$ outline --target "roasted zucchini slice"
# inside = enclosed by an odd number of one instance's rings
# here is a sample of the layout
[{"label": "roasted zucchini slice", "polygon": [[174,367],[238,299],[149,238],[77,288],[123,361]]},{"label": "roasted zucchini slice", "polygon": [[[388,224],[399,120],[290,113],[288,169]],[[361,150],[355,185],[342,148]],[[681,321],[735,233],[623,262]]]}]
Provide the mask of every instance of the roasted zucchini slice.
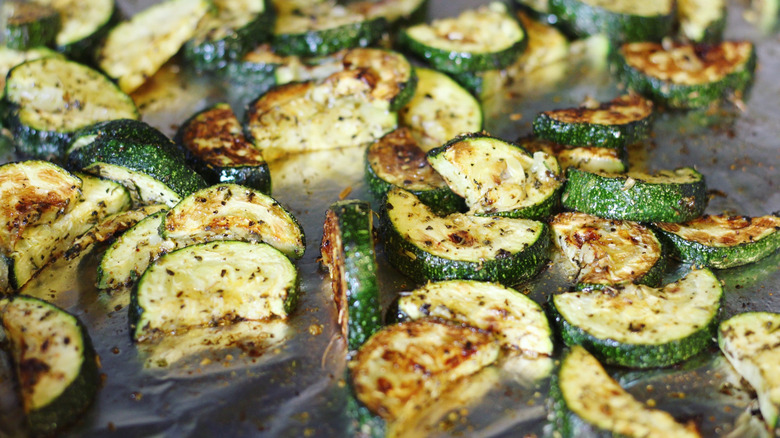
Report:
[{"label": "roasted zucchini slice", "polygon": [[465,210],[465,204],[462,198],[455,194],[449,187],[445,181],[430,165],[426,159],[426,155],[422,150],[408,128],[399,128],[371,144],[367,150],[366,157],[366,176],[369,188],[376,200],[381,202],[392,187],[400,187],[412,193],[438,214],[447,214]]},{"label": "roasted zucchini slice", "polygon": [[8,48],[16,50],[26,50],[41,46],[53,46],[61,24],[61,19],[58,11],[45,5],[35,2],[27,2],[12,0],[7,0],[0,9],[0,27],[4,36],[4,43]]},{"label": "roasted zucchini slice", "polygon": [[464,198],[471,214],[479,215],[516,217],[538,219],[549,216],[559,204],[562,181],[561,170],[555,157],[539,152],[531,154],[516,144],[483,134],[469,134],[457,137],[441,147],[430,150],[427,155],[429,163],[445,180],[455,193]]},{"label": "roasted zucchini slice", "polygon": [[717,43],[721,41],[726,25],[727,12],[726,1],[722,0],[678,0],[677,5],[677,20],[679,23],[678,33],[687,40],[692,42]]},{"label": "roasted zucchini slice", "polygon": [[129,93],[137,89],[164,64],[181,49],[186,42],[195,37],[198,26],[213,4],[208,0],[165,0],[135,15],[128,21],[122,22],[110,31],[97,54],[97,63],[107,75],[117,80],[119,86],[124,92]]},{"label": "roasted zucchini slice", "polygon": [[247,113],[247,129],[254,142],[261,150],[266,160],[272,161],[289,154],[335,148],[366,145],[396,128],[398,115],[390,109],[392,97],[388,101],[386,91],[378,86],[373,73],[362,70],[345,70],[333,74],[321,82],[292,83],[274,88],[251,104]]},{"label": "roasted zucchini slice", "polygon": [[719,269],[724,269],[752,263],[770,255],[780,248],[780,217],[773,215],[752,218],[740,216],[706,215],[681,224],[665,223],[655,224],[677,249],[676,254],[683,261]]},{"label": "roasted zucchini slice", "polygon": [[580,346],[575,346],[565,356],[558,371],[553,380],[551,391],[553,399],[555,429],[563,438],[577,437],[589,432],[595,436],[608,436],[656,438],[670,437],[681,438],[701,438],[693,423],[683,425],[679,423],[667,412],[650,408],[627,392],[613,379],[607,373],[599,361]]},{"label": "roasted zucchini slice", "polygon": [[621,42],[646,41],[659,41],[664,37],[672,35],[675,18],[675,2],[671,0],[659,0],[648,2],[641,0],[622,0],[618,1],[604,0],[549,0],[549,9],[571,32],[580,37],[584,37],[602,33],[606,33],[612,41]]},{"label": "roasted zucchini slice", "polygon": [[400,188],[393,188],[388,193],[382,214],[386,254],[390,263],[401,272],[418,280],[472,279],[498,282],[509,285],[517,284],[534,276],[540,271],[548,260],[549,230],[546,224],[532,220],[501,217],[481,217],[456,213],[442,217],[436,215],[414,195]]},{"label": "roasted zucchini slice", "polygon": [[370,18],[382,17],[391,25],[391,31],[399,26],[405,25],[416,24],[425,20],[427,13],[428,0],[377,0],[375,1],[359,1],[352,4],[351,6],[354,10],[359,11]]},{"label": "roasted zucchini slice", "polygon": [[180,127],[174,141],[180,146],[192,167],[202,175],[209,184],[233,183],[250,187],[265,193],[271,193],[271,177],[270,172],[261,152],[245,138],[242,125],[228,103],[219,103],[195,114]]},{"label": "roasted zucchini slice", "polygon": [[645,139],[651,133],[653,114],[653,106],[652,102],[638,95],[633,94],[621,96],[606,103],[593,102],[580,107],[546,111],[537,115],[533,123],[534,136],[564,145],[587,147],[621,148]]},{"label": "roasted zucchini slice", "polygon": [[398,303],[399,314],[402,318],[417,319],[432,317],[444,319],[485,330],[494,334],[505,352],[512,355],[521,355],[528,358],[535,358],[549,356],[553,354],[552,332],[542,307],[534,301],[516,290],[493,283],[464,280],[453,280],[440,282],[431,282],[422,287],[407,293],[402,293]]},{"label": "roasted zucchini slice", "polygon": [[563,171],[571,166],[589,172],[598,173],[619,174],[627,172],[629,165],[627,148],[623,147],[617,148],[593,147],[573,147],[536,138],[527,138],[518,140],[519,144],[530,152],[542,152],[556,157]]},{"label": "roasted zucchini slice", "polygon": [[618,50],[618,74],[623,82],[628,88],[648,97],[656,102],[672,108],[694,108],[705,107],[726,97],[732,96],[738,99],[744,97],[752,84],[756,62],[756,54],[752,43],[726,41],[715,45],[703,44],[673,44],[669,46],[648,42],[625,44]]},{"label": "roasted zucchini slice", "polygon": [[137,119],[139,114],[131,98],[122,92],[107,78],[98,72],[75,62],[54,58],[43,58],[25,62],[13,68],[7,75],[5,101],[7,107],[6,122],[14,135],[19,152],[33,157],[61,159],[65,148],[73,135],[77,130],[100,121],[124,118]]},{"label": "roasted zucchini slice", "polygon": [[90,0],[87,6],[82,0],[34,0],[38,4],[43,4],[53,8],[59,12],[61,19],[61,26],[55,40],[57,50],[67,55],[70,59],[89,64],[93,62],[94,52],[105,37],[110,29],[118,19],[119,12],[113,0]]},{"label": "roasted zucchini slice", "polygon": [[483,113],[481,105],[472,95],[456,82],[445,74],[427,68],[417,68],[418,81],[416,90],[410,102],[399,111],[400,124],[410,129],[424,151],[440,146],[460,134],[478,132],[483,128]]},{"label": "roasted zucchini slice", "polygon": [[671,170],[664,170],[649,174],[642,172],[629,172],[624,175],[593,173],[569,167],[566,172],[567,181],[561,199],[565,208],[607,218],[629,220],[644,222],[670,222],[677,223],[689,221],[702,215],[707,203],[706,188],[704,176],[692,168],[688,167]]},{"label": "roasted zucchini slice", "polygon": [[723,292],[719,281],[711,271],[705,269],[692,271],[680,280],[657,289],[642,285],[625,285],[618,288],[572,292],[553,295],[551,302],[555,322],[565,343],[570,345],[581,344],[605,363],[637,368],[644,368],[668,366],[681,362],[693,356],[709,346],[715,334]]},{"label": "roasted zucchini slice", "polygon": [[237,240],[267,243],[281,251],[290,258],[302,258],[305,248],[305,240],[303,230],[293,215],[271,197],[251,188],[232,184],[219,184],[198,191],[184,198],[167,213],[162,229],[162,238],[174,240],[178,247],[193,243],[198,243],[216,240]]},{"label": "roasted zucchini slice", "polygon": [[[9,71],[14,67],[27,61],[33,60],[46,57],[53,57],[63,59],[64,56],[46,47],[37,47],[27,50],[20,51],[11,49],[0,44],[0,99],[5,95],[6,77]],[[3,110],[4,101],[0,101],[0,124],[2,124],[5,117]]]},{"label": "roasted zucchini slice", "polygon": [[157,129],[142,121],[133,119],[113,119],[90,125],[76,132],[65,151],[66,160],[69,167],[73,169],[81,169],[90,164],[95,153],[94,149],[107,140],[123,140],[129,142],[146,142],[158,145],[162,148],[169,147],[170,139]]},{"label": "roasted zucchini slice", "polygon": [[576,270],[575,280],[582,287],[597,287],[639,283],[654,286],[660,283],[666,264],[662,245],[652,230],[635,222],[606,219],[582,213],[569,212],[556,215],[550,223],[555,244]]},{"label": "roasted zucchini slice", "polygon": [[426,60],[437,70],[455,74],[505,68],[515,62],[525,48],[527,41],[525,31],[520,23],[503,3],[496,2],[484,7],[464,10],[458,17],[435,20],[429,24],[419,24],[403,30],[398,34],[398,43],[414,54]]},{"label": "roasted zucchini slice", "polygon": [[267,244],[235,241],[219,241],[189,246],[164,255],[149,266],[140,279],[132,294],[129,316],[133,338],[138,342],[196,327],[226,325],[245,320],[256,321],[277,318],[286,319],[294,309],[298,292],[298,280],[296,268],[284,254]]},{"label": "roasted zucchini slice", "polygon": [[24,410],[30,430],[36,436],[48,436],[54,434],[57,430],[74,422],[92,403],[100,383],[97,357],[86,329],[76,317],[53,305],[29,296],[18,295],[8,299],[0,300],[0,317],[14,365]]},{"label": "roasted zucchini slice", "polygon": [[764,312],[747,312],[735,316],[721,323],[718,332],[718,342],[720,349],[735,369],[752,387],[756,392],[759,403],[760,411],[767,426],[770,431],[776,431],[780,414],[780,345],[780,314]]},{"label": "roasted zucchini slice", "polygon": [[463,377],[469,376],[496,361],[500,348],[493,335],[478,329],[428,318],[403,323],[386,327],[371,337],[360,349],[354,359],[349,364],[353,387],[357,397],[369,410],[389,421],[400,419],[419,409],[433,399],[445,392],[452,383]]},{"label": "roasted zucchini slice", "polygon": [[333,203],[326,213],[321,247],[322,263],[329,269],[334,299],[338,313],[337,321],[350,350],[356,350],[372,335],[381,328],[382,322],[376,259],[374,248],[372,210],[367,202],[354,200]]}]

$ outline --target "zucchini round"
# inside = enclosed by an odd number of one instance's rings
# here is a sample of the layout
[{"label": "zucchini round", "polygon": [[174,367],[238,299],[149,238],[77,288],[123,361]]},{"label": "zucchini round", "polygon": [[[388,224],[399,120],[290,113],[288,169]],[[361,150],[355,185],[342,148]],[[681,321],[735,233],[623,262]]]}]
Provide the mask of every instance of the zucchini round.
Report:
[{"label": "zucchini round", "polygon": [[663,38],[672,34],[675,18],[675,2],[671,0],[657,0],[649,2],[642,0],[625,0],[615,1],[593,0],[549,0],[549,11],[557,17],[575,35],[581,37],[605,33],[614,41],[620,42],[643,41],[659,41]]},{"label": "zucchini round", "polygon": [[82,0],[35,0],[35,3],[50,6],[59,12],[61,19],[61,27],[56,36],[56,49],[71,59],[90,65],[94,60],[95,51],[106,36],[111,28],[119,20],[119,11],[114,0],[90,0],[87,7]]}]

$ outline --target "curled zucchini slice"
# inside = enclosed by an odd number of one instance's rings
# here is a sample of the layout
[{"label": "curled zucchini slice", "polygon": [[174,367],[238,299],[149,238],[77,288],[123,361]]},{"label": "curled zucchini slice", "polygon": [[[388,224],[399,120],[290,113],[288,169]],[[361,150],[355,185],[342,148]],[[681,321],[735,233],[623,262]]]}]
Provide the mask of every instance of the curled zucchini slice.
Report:
[{"label": "curled zucchini slice", "polygon": [[684,261],[720,269],[740,266],[754,262],[770,255],[780,248],[780,217],[773,215],[752,218],[742,216],[707,215],[682,224],[664,223],[655,224],[663,234],[671,240],[677,250],[677,255]]},{"label": "curled zucchini slice", "polygon": [[642,41],[659,41],[663,38],[672,34],[675,17],[675,2],[671,0],[659,0],[648,2],[641,0],[622,0],[618,1],[604,0],[549,0],[549,11],[560,19],[571,32],[578,36],[583,37],[602,33],[606,33],[611,40],[619,42]]},{"label": "curled zucchini slice", "polygon": [[605,363],[637,368],[669,366],[686,360],[709,346],[715,334],[723,292],[719,281],[710,270],[693,270],[682,279],[658,289],[640,285],[628,285],[618,288],[563,293],[552,296],[554,319],[567,345],[581,344]]}]

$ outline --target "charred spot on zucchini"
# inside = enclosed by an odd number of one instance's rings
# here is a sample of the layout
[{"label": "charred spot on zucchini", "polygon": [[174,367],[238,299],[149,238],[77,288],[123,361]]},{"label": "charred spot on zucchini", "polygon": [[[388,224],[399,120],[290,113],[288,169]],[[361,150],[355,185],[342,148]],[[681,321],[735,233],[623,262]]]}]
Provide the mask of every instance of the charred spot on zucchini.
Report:
[{"label": "charred spot on zucchini", "polygon": [[368,202],[354,200],[336,202],[326,211],[321,248],[322,262],[329,270],[334,300],[338,314],[337,321],[350,350],[356,350],[372,335],[381,328],[382,322],[376,259],[374,248],[372,217],[373,213]]},{"label": "charred spot on zucchini", "polygon": [[675,17],[675,2],[671,0],[661,0],[646,2],[642,0],[623,0],[619,1],[601,0],[550,0],[549,9],[552,14],[556,15],[568,30],[577,36],[582,37],[603,33],[607,34],[611,40],[619,42],[644,41],[659,41],[663,38],[672,34]]},{"label": "charred spot on zucchini", "polygon": [[780,248],[780,217],[773,215],[754,217],[715,215],[707,215],[680,224],[668,223],[656,223],[656,227],[670,240],[676,249],[676,255],[683,261],[719,269],[724,269],[752,263],[770,255]]},{"label": "charred spot on zucchini", "polygon": [[31,3],[13,0],[7,0],[0,9],[0,26],[3,30],[4,42],[8,48],[18,50],[25,50],[41,46],[53,46],[57,34],[60,28],[61,21],[59,12],[51,7],[35,2]]},{"label": "charred spot on zucchini", "polygon": [[147,268],[132,293],[129,315],[132,335],[135,341],[141,342],[166,334],[183,331],[197,327],[227,325],[246,320],[257,321],[275,318],[286,319],[294,309],[298,292],[298,280],[296,268],[284,254],[267,244],[236,241],[219,241],[188,246],[163,255]]},{"label": "charred spot on zucchini", "polygon": [[609,375],[597,359],[580,346],[575,346],[564,355],[559,371],[553,378],[551,391],[553,402],[554,429],[565,438],[580,436],[586,433],[604,436],[701,438],[693,423],[684,425],[679,423],[667,412],[650,408],[627,392]]},{"label": "charred spot on zucchini", "polygon": [[432,282],[410,292],[403,292],[398,301],[398,310],[404,318],[415,320],[427,317],[435,317],[478,328],[493,333],[504,351],[511,355],[519,355],[530,358],[549,356],[553,353],[552,333],[546,316],[541,306],[518,291],[498,284],[466,280],[453,280],[440,282]]},{"label": "charred spot on zucchini", "polygon": [[399,187],[412,193],[438,214],[446,214],[464,210],[465,206],[463,199],[454,193],[443,179],[430,165],[426,159],[426,155],[420,147],[408,128],[400,128],[387,134],[369,146],[366,155],[366,176],[369,188],[377,201],[381,201],[392,187]]},{"label": "charred spot on zucchini", "polygon": [[756,392],[758,399],[761,414],[770,432],[775,431],[778,426],[778,418],[780,414],[780,371],[778,367],[780,359],[780,314],[765,312],[747,312],[735,316],[721,323],[718,330],[718,342],[720,349],[741,377],[745,379]]},{"label": "charred spot on zucchini", "polygon": [[517,144],[483,134],[467,134],[453,139],[441,147],[430,150],[427,155],[429,163],[445,180],[453,191],[464,198],[471,214],[490,216],[504,216],[537,219],[549,216],[558,205],[562,184],[561,170],[555,157],[539,152],[532,155]]},{"label": "charred spot on zucchini", "polygon": [[211,184],[226,183],[233,183],[250,187],[266,193],[271,193],[271,179],[270,172],[261,152],[245,137],[242,126],[229,104],[219,103],[193,115],[180,128],[174,140],[183,150],[188,162]]},{"label": "charred spot on zucchini", "polygon": [[469,9],[462,12],[458,17],[435,20],[429,24],[419,24],[403,30],[398,34],[398,43],[413,53],[429,62],[431,66],[437,70],[450,73],[472,72],[504,68],[515,62],[525,48],[527,41],[525,31],[520,23],[503,3],[496,2],[476,9]]},{"label": "charred spot on zucchini", "polygon": [[219,184],[195,192],[183,199],[166,214],[161,233],[164,238],[174,240],[178,247],[193,243],[199,243],[217,240],[242,240],[252,242],[264,242],[276,248],[289,257],[298,259],[303,256],[305,248],[305,239],[303,230],[293,215],[273,198],[257,190],[234,184]]},{"label": "charred spot on zucchini", "polygon": [[611,286],[634,283],[639,283],[654,286],[660,283],[666,265],[663,247],[652,230],[636,222],[608,219],[577,212],[569,212],[556,215],[550,223],[554,242],[558,248],[577,271],[575,281],[582,286]]},{"label": "charred spot on zucchini", "polygon": [[668,107],[675,108],[696,108],[705,107],[726,97],[743,98],[752,84],[756,62],[756,55],[753,44],[749,42],[724,41],[718,44],[686,44],[674,43],[669,46],[647,42],[624,44],[618,51],[617,71],[622,82],[630,89]]},{"label": "charred spot on zucchini", "polygon": [[389,262],[401,272],[419,281],[430,280],[465,279],[492,281],[510,285],[519,283],[536,275],[547,263],[549,240],[549,228],[544,223],[526,219],[499,217],[481,217],[457,213],[446,216],[438,216],[414,195],[400,188],[393,188],[388,192],[382,213],[385,248]]},{"label": "charred spot on zucchini", "polygon": [[564,208],[607,218],[629,220],[644,222],[670,222],[677,223],[689,221],[702,215],[707,203],[706,188],[704,176],[692,168],[688,167],[671,170],[663,170],[650,174],[642,172],[629,172],[624,175],[588,172],[570,167],[566,173],[567,179],[561,199]]},{"label": "charred spot on zucchini", "polygon": [[554,110],[543,112],[537,115],[533,123],[534,136],[561,144],[574,146],[589,147],[621,148],[644,139],[650,134],[653,115],[653,106],[652,102],[636,94],[631,94],[618,97],[609,102],[589,104],[580,107]]},{"label": "charred spot on zucchini", "polygon": [[12,358],[29,429],[35,435],[51,435],[63,427],[75,422],[93,401],[99,385],[97,357],[86,329],[76,317],[53,305],[32,297],[19,295],[0,302],[0,317]]},{"label": "charred spot on zucchini", "polygon": [[95,51],[120,16],[114,0],[90,0],[87,8],[81,0],[35,0],[35,3],[46,5],[58,11],[61,18],[61,26],[55,40],[56,49],[71,59],[88,64],[92,63]]}]

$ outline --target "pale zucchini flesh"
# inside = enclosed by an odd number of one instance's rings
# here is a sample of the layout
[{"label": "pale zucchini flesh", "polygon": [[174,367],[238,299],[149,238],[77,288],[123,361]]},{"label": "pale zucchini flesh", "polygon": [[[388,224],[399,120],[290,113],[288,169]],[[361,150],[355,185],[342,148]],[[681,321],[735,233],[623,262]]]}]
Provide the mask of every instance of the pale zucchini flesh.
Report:
[{"label": "pale zucchini flesh", "polygon": [[[70,57],[82,58],[93,56],[90,52],[99,41],[99,37],[103,36],[115,17],[116,11],[115,0],[90,0],[87,8],[81,0],[35,0],[35,3],[45,4],[57,10],[61,17],[61,27],[56,37],[56,43],[58,50],[64,52]],[[88,53],[81,53],[82,49]]]},{"label": "pale zucchini flesh", "polygon": [[166,184],[153,177],[142,172],[129,169],[123,166],[109,163],[95,162],[84,168],[85,172],[120,183],[129,191],[133,205],[139,205],[162,204],[170,207],[177,204],[181,200],[181,196],[173,190]]}]

